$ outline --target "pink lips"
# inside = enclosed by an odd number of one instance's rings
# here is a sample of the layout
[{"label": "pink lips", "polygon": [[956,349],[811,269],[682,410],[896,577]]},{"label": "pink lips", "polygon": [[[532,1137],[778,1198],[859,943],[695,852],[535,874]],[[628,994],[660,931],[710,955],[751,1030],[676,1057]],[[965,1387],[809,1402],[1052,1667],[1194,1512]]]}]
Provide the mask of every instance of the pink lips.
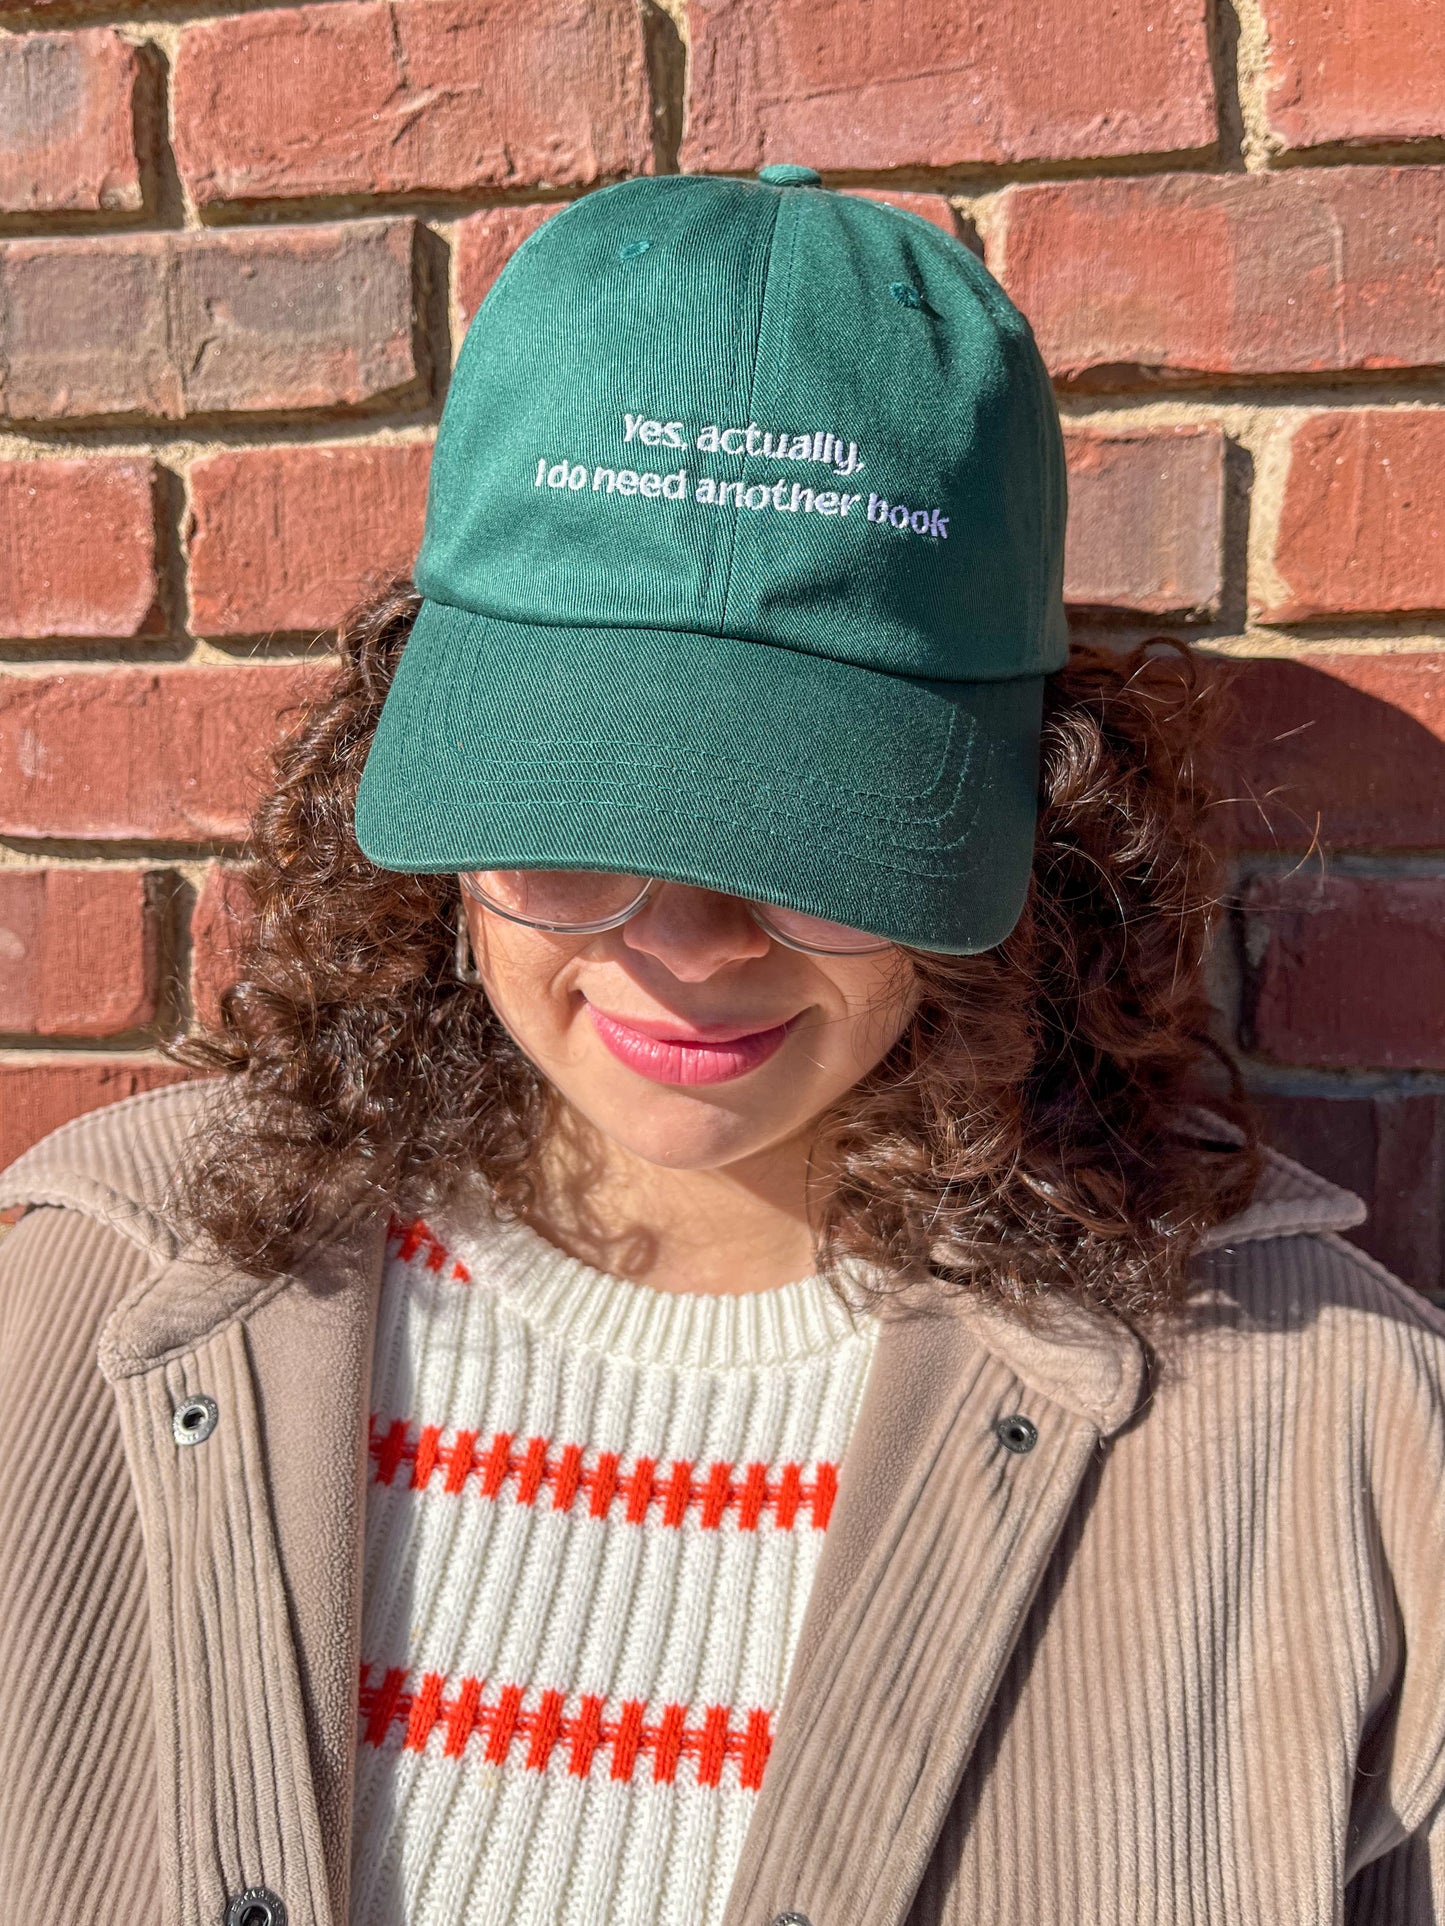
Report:
[{"label": "pink lips", "polygon": [[709,1035],[705,1029],[685,1037],[641,1020],[630,1022],[605,1013],[589,1004],[588,1013],[601,1042],[625,1065],[651,1081],[682,1086],[697,1086],[725,1082],[746,1074],[771,1058],[785,1041],[792,1021],[761,1030],[744,1032],[717,1025]]}]

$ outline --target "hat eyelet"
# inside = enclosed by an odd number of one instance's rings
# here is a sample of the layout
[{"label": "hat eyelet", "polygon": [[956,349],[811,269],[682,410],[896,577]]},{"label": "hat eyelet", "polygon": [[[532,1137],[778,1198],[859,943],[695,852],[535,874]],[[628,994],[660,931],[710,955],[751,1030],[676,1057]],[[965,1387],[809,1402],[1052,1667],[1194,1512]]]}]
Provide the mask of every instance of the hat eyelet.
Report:
[{"label": "hat eyelet", "polygon": [[618,259],[622,261],[629,261],[637,258],[649,251],[651,244],[650,239],[640,238],[623,243],[618,250]]},{"label": "hat eyelet", "polygon": [[889,283],[889,293],[896,302],[903,307],[920,311],[924,305],[924,298],[918,289],[905,282],[897,281]]}]

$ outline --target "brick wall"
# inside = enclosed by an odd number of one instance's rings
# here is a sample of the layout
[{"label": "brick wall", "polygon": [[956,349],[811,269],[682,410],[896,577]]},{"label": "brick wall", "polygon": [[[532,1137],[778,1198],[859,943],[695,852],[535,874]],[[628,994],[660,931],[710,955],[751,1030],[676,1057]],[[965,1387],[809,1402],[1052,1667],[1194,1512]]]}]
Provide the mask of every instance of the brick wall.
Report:
[{"label": "brick wall", "polygon": [[234,900],[228,876],[278,712],[325,673],[315,637],[369,581],[412,557],[433,431],[462,329],[511,248],[555,207],[605,181],[643,170],[750,172],[773,159],[812,163],[837,185],[902,200],[974,243],[1033,320],[1066,414],[1073,487],[1067,589],[1080,636],[1120,639],[1165,630],[1238,662],[1239,712],[1229,776],[1237,906],[1217,966],[1221,1022],[1238,1040],[1278,1141],[1366,1193],[1376,1212],[1365,1241],[1421,1286],[1445,1286],[1445,125],[1445,7],[1427,0],[1008,0],[343,0],[190,16],[185,0],[42,0],[0,22],[0,1161],[65,1116],[171,1076],[156,1039],[218,994]]}]

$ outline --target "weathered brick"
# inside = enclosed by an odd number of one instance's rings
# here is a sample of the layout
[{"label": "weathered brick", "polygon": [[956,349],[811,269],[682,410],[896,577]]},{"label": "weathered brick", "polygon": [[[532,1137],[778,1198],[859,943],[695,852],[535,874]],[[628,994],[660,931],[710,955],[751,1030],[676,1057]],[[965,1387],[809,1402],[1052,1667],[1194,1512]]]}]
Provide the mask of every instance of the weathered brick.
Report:
[{"label": "weathered brick", "polygon": [[458,226],[455,253],[456,298],[464,321],[471,319],[515,249],[559,207],[555,203],[486,209],[464,219]]},{"label": "weathered brick", "polygon": [[283,710],[326,686],[329,664],[73,670],[44,676],[0,676],[0,833],[24,837],[83,837],[100,841],[147,839],[181,843],[242,838],[266,778],[270,747],[279,733]]},{"label": "weathered brick", "polygon": [[1432,611],[1445,608],[1445,410],[1371,409],[1326,411],[1303,419],[1293,436],[1269,584],[1258,611],[1265,621],[1291,621],[1316,616]]},{"label": "weathered brick", "polygon": [[158,926],[144,871],[135,868],[93,869],[46,868],[0,871],[0,1032],[46,1036],[99,1037],[119,1034],[150,1023],[156,1015],[158,975]]},{"label": "weathered brick", "polygon": [[1440,365],[1445,359],[1439,233],[1445,218],[1445,167],[1290,168],[1276,173],[1182,174],[1014,185],[1001,194],[986,249],[989,265],[1028,317],[1056,379],[1099,386],[1199,378]]},{"label": "weathered brick", "polygon": [[0,462],[0,636],[28,640],[64,637],[123,639],[157,633],[163,625],[157,526],[157,472],[153,463],[141,459],[100,457],[83,460],[48,459]]},{"label": "weathered brick", "polygon": [[1445,11],[1436,0],[1398,0],[1386,7],[1377,0],[1261,0],[1269,45],[1266,75],[1268,123],[1274,136],[1288,147],[1305,148],[1323,144],[1438,137],[1445,126]]},{"label": "weathered brick", "polygon": [[1307,868],[1285,874],[1252,877],[1243,892],[1245,962],[1249,985],[1248,1043],[1259,1053],[1279,1063],[1342,1068],[1445,1069],[1445,877],[1324,875]]},{"label": "weathered brick", "polygon": [[1213,147],[1217,137],[1205,7],[1197,0],[1121,0],[1118,5],[1039,8],[1029,0],[963,7],[940,0],[689,0],[688,101],[680,166],[688,172],[750,173],[768,161],[801,161],[823,170],[861,170],[1178,152]]},{"label": "weathered brick", "polygon": [[1324,1095],[1270,1094],[1256,1097],[1267,1140],[1314,1171],[1360,1195],[1370,1212],[1367,1220],[1348,1235],[1408,1284],[1425,1291],[1445,1293],[1445,1097],[1431,1094]]},{"label": "weathered brick", "polygon": [[339,0],[335,3],[247,13],[202,21],[183,30],[175,68],[175,150],[180,171],[200,205],[309,196],[465,191],[546,184],[582,187],[651,169],[651,113],[640,17],[632,0],[433,0]]},{"label": "weathered brick", "polygon": [[230,450],[200,459],[191,469],[190,579],[192,632],[218,636],[323,629],[335,624],[366,589],[411,569],[422,534],[431,443],[382,444]]},{"label": "weathered brick", "polygon": [[142,207],[143,195],[135,135],[135,93],[139,71],[139,52],[110,28],[90,28],[72,32],[15,34],[0,39],[0,211],[15,213],[76,211],[134,212]]},{"label": "weathered brick", "polygon": [[852,188],[849,192],[899,209],[927,220],[955,238],[959,237],[961,230],[957,211],[944,194],[876,189]]},{"label": "weathered brick", "polygon": [[190,1072],[156,1058],[71,1054],[50,1058],[16,1057],[0,1061],[0,1170],[9,1165],[30,1146],[67,1121],[143,1091],[185,1080]]},{"label": "weathered brick", "polygon": [[1218,612],[1223,582],[1224,436],[1216,428],[1182,428],[1113,431],[1074,429],[1067,434],[1069,517],[1065,575],[1065,600],[1077,607],[1128,610],[1151,614]]},{"label": "weathered brick", "polygon": [[194,1013],[209,1028],[219,1024],[222,993],[235,981],[239,952],[253,930],[254,912],[241,872],[233,865],[213,865],[207,872],[192,915],[191,928],[192,953],[191,996]]},{"label": "weathered brick", "polygon": [[1332,849],[1432,849],[1445,846],[1445,652],[1338,654],[1232,661],[1222,666],[1231,686],[1229,724],[1223,760],[1223,791],[1234,803],[1216,819],[1220,838],[1240,848],[1308,848],[1317,837]]},{"label": "weathered brick", "polygon": [[420,384],[413,267],[415,229],[410,221],[361,221],[340,225],[12,241],[0,249],[0,414],[36,421],[133,415],[175,419],[198,415],[353,406],[412,395]]}]

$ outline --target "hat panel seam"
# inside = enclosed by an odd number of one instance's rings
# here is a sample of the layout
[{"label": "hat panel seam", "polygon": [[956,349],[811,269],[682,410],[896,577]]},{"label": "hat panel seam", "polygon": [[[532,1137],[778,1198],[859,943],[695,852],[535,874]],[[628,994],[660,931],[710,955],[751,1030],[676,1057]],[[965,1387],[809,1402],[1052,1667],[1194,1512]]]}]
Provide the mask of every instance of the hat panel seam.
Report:
[{"label": "hat panel seam", "polygon": [[[769,263],[759,310],[751,376],[749,384],[747,413],[749,421],[753,420],[758,381],[758,369],[769,316],[769,297],[773,279],[772,269],[779,228],[785,208],[789,215],[789,246],[786,289],[783,297],[785,305],[791,301],[798,223],[796,216],[797,204],[793,196],[779,193],[769,238]],[[718,631],[726,636],[736,562],[739,530],[742,522],[742,510],[739,504],[733,503],[726,575]],[[741,479],[745,493],[750,473],[751,456],[743,455]]]}]

